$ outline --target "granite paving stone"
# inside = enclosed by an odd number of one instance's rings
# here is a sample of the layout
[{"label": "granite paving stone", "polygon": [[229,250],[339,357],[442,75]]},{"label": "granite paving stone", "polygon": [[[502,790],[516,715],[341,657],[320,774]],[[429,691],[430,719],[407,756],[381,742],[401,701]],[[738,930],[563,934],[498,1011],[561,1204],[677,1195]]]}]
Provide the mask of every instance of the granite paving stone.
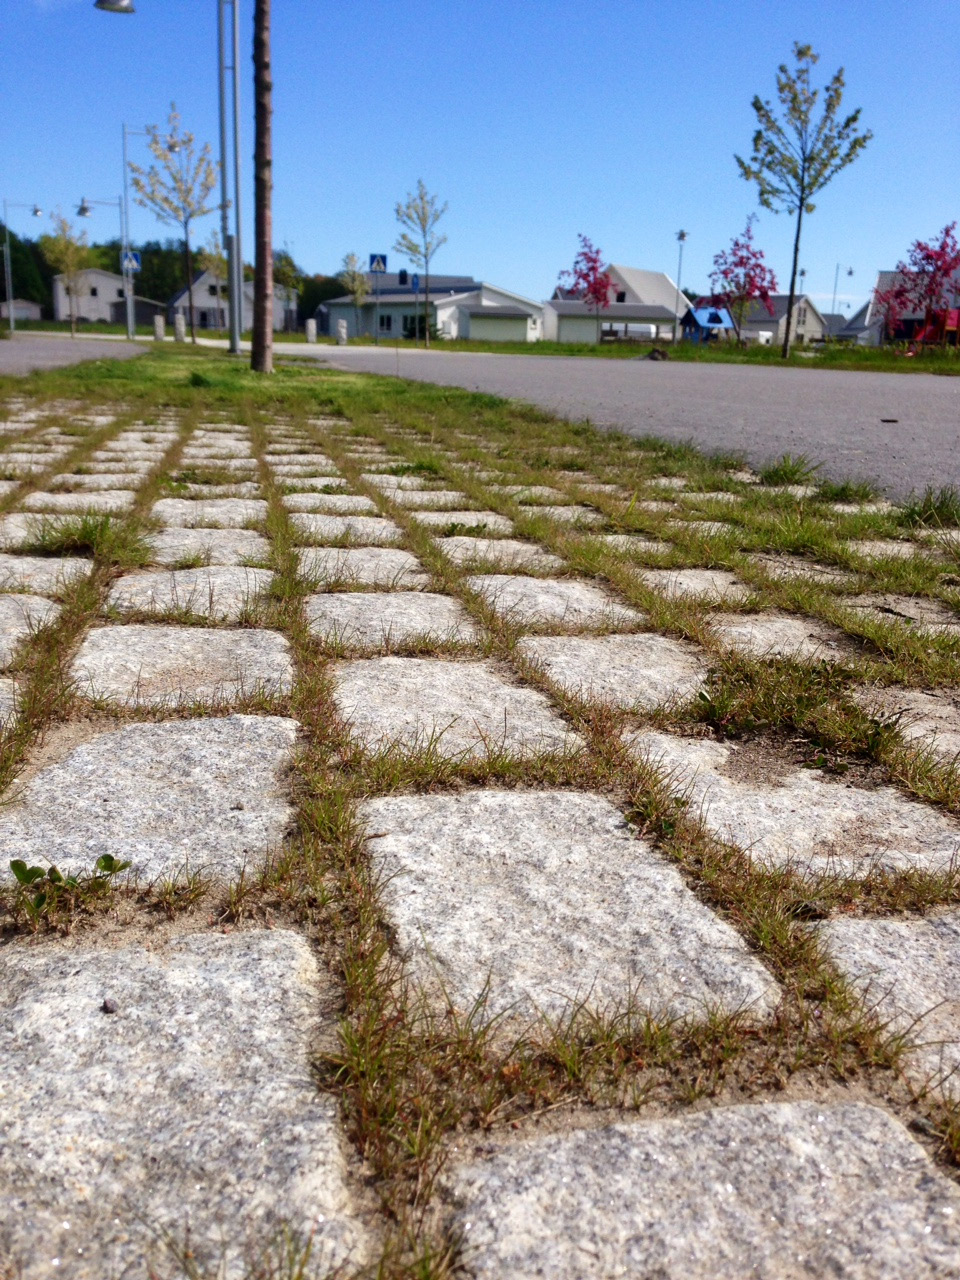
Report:
[{"label": "granite paving stone", "polygon": [[396,543],[402,538],[401,529],[392,521],[386,518],[360,515],[340,515],[296,512],[291,517],[292,526],[301,535],[313,538],[320,542],[349,542],[356,545],[369,546]]},{"label": "granite paving stone", "polygon": [[854,587],[858,581],[857,576],[845,570],[796,556],[767,554],[753,554],[748,557],[749,561],[774,578],[806,580],[822,586],[841,588]]},{"label": "granite paving stone", "polygon": [[581,1000],[598,1009],[622,1008],[632,1001],[659,1016],[702,1016],[709,1007],[741,1012],[758,1019],[769,1014],[778,1001],[778,986],[734,930],[698,901],[675,868],[646,842],[636,838],[617,809],[601,796],[580,792],[527,792],[486,790],[450,795],[394,796],[366,801],[361,812],[371,834],[368,850],[381,880],[386,917],[411,977],[466,1012],[486,994],[485,1016],[561,1016]]},{"label": "granite paving stone", "polygon": [[268,593],[274,577],[269,570],[240,567],[203,567],[169,572],[130,573],[117,580],[107,595],[106,608],[123,612],[141,612],[162,613],[177,610],[186,610],[200,616],[223,621],[236,621],[256,603],[258,597]]},{"label": "granite paving stone", "polygon": [[283,497],[283,504],[289,511],[300,512],[325,512],[337,514],[350,513],[376,513],[378,509],[374,501],[365,495],[340,493],[334,494],[312,493],[288,494]]},{"label": "granite paving stone", "polygon": [[282,479],[283,488],[287,492],[312,491],[338,491],[348,487],[348,482],[344,477],[329,475],[308,475],[300,477],[287,477]]},{"label": "granite paving stone", "polygon": [[334,672],[334,699],[352,737],[366,747],[381,750],[396,743],[409,750],[428,746],[446,758],[475,758],[495,754],[527,755],[581,746],[580,740],[554,712],[547,698],[540,692],[516,683],[508,670],[491,661],[447,661],[431,658],[386,657],[339,663]]},{"label": "granite paving stone", "polygon": [[34,556],[0,553],[0,592],[25,591],[40,595],[58,595],[69,584],[90,574],[93,568],[93,561],[82,557]]},{"label": "granite paving stone", "polygon": [[596,541],[618,552],[630,555],[662,555],[673,551],[671,544],[637,535],[619,534],[608,534],[604,535],[596,535]]},{"label": "granite paving stone", "polygon": [[718,839],[740,846],[753,860],[765,866],[794,865],[800,872],[862,875],[874,868],[943,871],[960,855],[960,821],[889,786],[866,787],[843,779],[829,780],[814,770],[777,764],[776,758],[750,755],[751,747],[705,739],[690,739],[648,730],[627,739],[634,753],[652,763],[669,781],[670,789],[686,798],[691,816],[699,818]]},{"label": "granite paving stone", "polygon": [[561,558],[546,551],[534,543],[506,538],[485,538],[453,535],[449,537],[436,540],[436,544],[445,556],[455,564],[462,567],[480,563],[492,563],[502,570],[517,569],[538,569],[544,571],[555,571],[563,568],[564,562]]},{"label": "granite paving stone", "polygon": [[41,596],[24,593],[20,594],[0,594],[0,667],[9,665],[19,644],[42,626],[48,625],[55,621],[60,612],[60,606]]},{"label": "granite paving stone", "polygon": [[55,475],[49,483],[60,490],[68,489],[80,491],[134,490],[142,481],[147,471],[129,470],[125,472],[112,472],[101,474],[88,473],[82,474],[63,473]]},{"label": "granite paving stone", "polygon": [[189,499],[165,498],[154,503],[151,513],[158,521],[169,527],[213,527],[242,528],[251,524],[260,522],[266,517],[268,506],[267,501],[252,499]]},{"label": "granite paving stone", "polygon": [[606,518],[597,510],[578,504],[567,505],[542,505],[532,506],[524,512],[525,515],[546,518],[557,523],[576,525],[584,527],[599,525],[605,523]]},{"label": "granite paving stone", "polygon": [[800,1101],[717,1107],[698,1113],[532,1137],[459,1165],[446,1176],[454,1208],[453,1228],[462,1238],[463,1271],[474,1280],[582,1280],[586,1277],[634,1277],[645,1280],[818,1280],[956,1280],[960,1273],[960,1192],[897,1120],[869,1104]]},{"label": "granite paving stone", "polygon": [[537,625],[546,624],[574,629],[584,626],[610,626],[637,625],[643,622],[643,615],[619,602],[592,584],[576,580],[538,578],[520,575],[488,574],[467,577],[467,585],[482,596],[500,616],[520,625]]},{"label": "granite paving stone", "polygon": [[22,505],[24,510],[42,512],[122,512],[130,509],[135,502],[136,494],[133,490],[119,489],[110,489],[100,491],[71,493],[38,491],[30,494],[25,498]]},{"label": "granite paving stone", "polygon": [[431,579],[413,553],[393,548],[347,548],[297,547],[300,576],[314,581],[319,585],[365,585],[387,587],[396,590],[415,590],[428,586]]},{"label": "granite paving stone", "polygon": [[435,529],[445,530],[455,534],[462,534],[477,530],[487,534],[510,535],[513,531],[513,524],[508,518],[497,513],[483,510],[430,511],[422,510],[411,512],[412,517],[419,523]]},{"label": "granite paving stone", "polygon": [[893,686],[887,688],[867,687],[854,691],[854,698],[867,713],[879,719],[897,718],[897,729],[905,740],[920,750],[951,760],[960,755],[960,709],[956,692],[948,689],[930,691]]},{"label": "granite paving stone", "polygon": [[95,735],[13,787],[12,801],[0,811],[0,864],[6,877],[9,859],[18,858],[42,865],[54,864],[62,871],[89,872],[104,852],[132,864],[133,871],[146,877],[173,876],[187,866],[221,879],[236,877],[245,865],[255,869],[285,836],[293,817],[286,780],[299,728],[293,719],[269,716],[233,715],[224,717],[132,724]]},{"label": "granite paving stone", "polygon": [[438,489],[428,490],[413,490],[399,489],[389,493],[390,499],[403,507],[420,510],[425,509],[462,509],[469,500],[466,494],[458,491]]},{"label": "granite paving stone", "polygon": [[860,994],[869,1008],[883,1021],[889,1032],[904,1034],[909,1047],[904,1059],[907,1076],[920,1090],[928,1086],[938,1095],[960,1100],[960,912],[942,911],[922,917],[900,918],[841,918],[825,921],[818,930],[829,958]]},{"label": "granite paving stone", "polygon": [[[322,1007],[324,1027],[333,1028],[336,997],[305,940],[289,930],[257,930],[227,935],[208,933],[157,943],[50,950],[5,948],[0,964],[0,1063],[16,1088],[0,1091],[0,1134],[5,1135],[0,1202],[11,1272],[25,1280],[100,1280],[121,1276],[133,1280],[168,1274],[173,1259],[160,1242],[168,1234],[182,1248],[188,1226],[192,1273],[229,1279],[250,1274],[244,1260],[284,1228],[313,1241],[313,1259],[329,1275],[363,1263],[369,1245],[351,1202],[336,1100],[317,1091],[309,1055]],[[117,1012],[103,1013],[108,1000]]]},{"label": "granite paving stone", "polygon": [[846,598],[843,602],[844,606],[861,616],[878,621],[895,622],[915,630],[934,634],[957,635],[960,631],[960,615],[941,601],[920,596],[912,597],[889,593],[867,593]]},{"label": "granite paving stone", "polygon": [[448,643],[472,644],[478,639],[479,629],[457,601],[449,596],[425,592],[335,592],[308,597],[305,603],[306,617],[311,632],[329,642],[364,648],[396,647],[425,637]]},{"label": "granite paving stone", "polygon": [[886,539],[862,539],[846,541],[843,545],[851,555],[866,559],[899,559],[936,554],[914,542]]},{"label": "granite paving stone", "polygon": [[645,569],[640,576],[648,586],[666,595],[687,598],[699,598],[716,602],[746,600],[752,593],[751,588],[741,581],[735,574],[725,570],[692,568],[686,569],[664,569]]},{"label": "granite paving stone", "polygon": [[762,658],[786,658],[798,661],[836,661],[853,655],[854,650],[841,631],[819,620],[769,612],[771,613],[717,615],[710,620],[711,627],[723,645],[742,650],[751,656]]},{"label": "granite paving stone", "polygon": [[539,664],[549,679],[567,692],[588,700],[613,704],[625,708],[649,709],[690,699],[703,688],[706,672],[702,652],[691,644],[655,634],[643,633],[599,636],[546,636],[522,637],[517,644],[520,655]]},{"label": "granite paving stone", "polygon": [[276,632],[264,630],[217,630],[198,627],[131,624],[94,628],[85,636],[71,668],[81,696],[133,706],[176,706],[199,701],[221,703],[252,696],[276,696],[290,691],[294,670],[287,640]]},{"label": "granite paving stone", "polygon": [[269,542],[259,534],[250,530],[187,528],[170,528],[153,533],[147,539],[155,562],[162,565],[175,565],[194,558],[216,565],[238,565],[246,561],[264,561],[270,556]]}]

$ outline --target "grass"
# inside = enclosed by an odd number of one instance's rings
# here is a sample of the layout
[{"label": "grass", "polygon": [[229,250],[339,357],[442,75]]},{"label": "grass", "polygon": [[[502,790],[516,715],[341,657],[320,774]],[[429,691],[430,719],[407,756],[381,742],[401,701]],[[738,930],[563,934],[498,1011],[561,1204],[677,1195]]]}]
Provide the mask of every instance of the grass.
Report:
[{"label": "grass", "polygon": [[[864,559],[848,550],[849,540],[898,538],[951,525],[954,495],[933,493],[895,510],[840,515],[831,503],[870,501],[870,487],[821,483],[800,502],[768,487],[808,482],[816,471],[810,459],[785,455],[748,484],[739,459],[604,434],[493,397],[315,369],[285,367],[267,381],[211,353],[163,350],[116,366],[82,367],[0,384],[0,393],[123,406],[127,417],[175,414],[187,435],[200,421],[248,423],[265,494],[273,587],[260,612],[244,620],[283,631],[296,657],[297,683],[283,706],[304,728],[291,786],[297,806],[296,831],[284,847],[225,886],[186,872],[154,885],[137,908],[199,928],[297,927],[314,941],[323,964],[338,978],[343,1004],[338,1043],[316,1052],[316,1079],[340,1099],[344,1128],[378,1205],[382,1280],[445,1280],[458,1272],[458,1243],[444,1231],[442,1178],[462,1141],[498,1140],[559,1111],[572,1123],[720,1101],[777,1099],[789,1087],[822,1097],[851,1084],[916,1127],[947,1170],[960,1159],[960,1111],[911,1092],[902,1075],[910,1044],[857,998],[820,949],[812,924],[831,915],[918,915],[960,902],[959,868],[884,872],[867,861],[856,875],[803,877],[794,870],[765,867],[746,850],[720,842],[662,771],[627,750],[623,733],[644,725],[791,754],[818,776],[892,787],[953,814],[960,813],[960,770],[906,743],[897,717],[869,714],[855,696],[859,686],[949,688],[960,686],[960,639],[918,633],[894,619],[871,621],[843,604],[847,594],[891,592],[957,603],[956,563],[924,552],[909,560]],[[672,863],[695,896],[739,933],[780,984],[783,1000],[767,1022],[715,1009],[694,1020],[650,1011],[631,990],[615,1008],[574,1005],[563,1016],[520,1024],[492,1015],[488,990],[465,1008],[417,988],[397,953],[382,884],[369,858],[362,806],[373,795],[453,792],[483,785],[506,789],[573,788],[608,796],[642,838]],[[584,745],[574,750],[517,755],[491,739],[486,753],[449,757],[435,738],[365,750],[353,737],[335,697],[335,663],[345,650],[310,633],[304,598],[350,584],[300,574],[295,548],[303,544],[281,499],[297,482],[274,476],[262,458],[271,443],[333,457],[344,477],[398,525],[435,591],[454,596],[483,632],[481,652],[543,694]],[[420,476],[466,493],[468,507],[495,511],[565,564],[556,576],[576,574],[643,612],[643,627],[700,647],[708,674],[702,693],[651,712],[611,707],[559,686],[517,647],[524,628],[497,613],[436,543],[447,530],[423,526],[407,507],[362,479],[370,462],[352,450],[383,445],[390,474]],[[91,576],[67,588],[57,625],[37,632],[16,659],[24,687],[20,717],[0,741],[0,780],[10,782],[42,732],[77,713],[66,660],[120,570],[142,563],[150,502],[173,485],[222,482],[214,464],[184,468],[179,442],[149,477],[130,516],[57,521],[34,546],[49,555],[82,549],[91,556]],[[839,662],[762,659],[725,648],[712,624],[720,612],[781,611],[836,628],[843,642]],[[648,566],[728,569],[752,588],[751,600],[720,606],[669,594],[643,576]],[[492,486],[547,484],[603,515],[599,531],[568,525]],[[706,499],[697,511],[730,524],[730,532],[698,531],[688,504],[660,512],[642,503],[678,497],[651,483],[664,475],[685,479],[689,491],[736,494],[735,504]],[[310,1276],[306,1242],[289,1236],[264,1241],[254,1277]],[[852,574],[828,585],[774,576],[755,553],[832,566]],[[614,530],[657,541],[664,549],[632,554],[601,538]],[[423,636],[402,651],[456,659],[445,647]],[[96,930],[103,912],[76,910],[68,925]],[[186,1254],[173,1248],[170,1263],[182,1277],[198,1276]],[[183,708],[177,714],[220,714],[237,707]],[[22,913],[9,928],[30,931]]]}]

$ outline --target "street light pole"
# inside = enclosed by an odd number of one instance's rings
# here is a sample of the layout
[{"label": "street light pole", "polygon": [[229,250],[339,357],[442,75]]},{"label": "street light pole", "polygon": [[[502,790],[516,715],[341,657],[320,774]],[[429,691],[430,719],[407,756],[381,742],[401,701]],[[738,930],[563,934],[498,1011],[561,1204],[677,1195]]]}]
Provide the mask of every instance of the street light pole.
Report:
[{"label": "street light pole", "polygon": [[8,321],[9,331],[11,335],[15,332],[14,302],[12,272],[12,254],[8,213],[8,207],[23,208],[30,208],[34,217],[42,217],[42,211],[39,206],[35,204],[31,205],[8,201],[3,199],[3,218],[5,231],[4,252],[4,265],[5,285],[8,309]]},{"label": "street light pole", "polygon": [[677,343],[678,339],[679,309],[680,301],[682,266],[682,260],[684,243],[688,235],[686,231],[682,229],[676,233],[676,238],[679,244],[678,272],[677,277],[675,311],[675,316],[673,330],[673,341],[674,347]]},{"label": "street light pole", "polygon": [[[839,275],[842,263],[836,263],[831,309],[831,314],[835,314]],[[849,278],[854,275],[853,267],[848,267],[846,273]]]}]

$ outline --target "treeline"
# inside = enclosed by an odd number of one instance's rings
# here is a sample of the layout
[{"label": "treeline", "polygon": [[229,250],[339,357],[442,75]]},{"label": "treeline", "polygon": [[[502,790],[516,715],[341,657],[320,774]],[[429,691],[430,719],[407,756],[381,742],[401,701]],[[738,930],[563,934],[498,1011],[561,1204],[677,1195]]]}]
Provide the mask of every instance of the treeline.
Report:
[{"label": "treeline", "polygon": [[[141,270],[136,278],[135,289],[137,296],[165,303],[187,283],[182,240],[148,241],[132,246],[141,253]],[[45,260],[38,241],[10,233],[12,271],[15,297],[41,304],[46,319],[53,317],[52,284],[54,273]],[[303,276],[298,305],[300,322],[311,316],[322,301],[342,295],[343,287],[338,278],[320,274]],[[120,240],[114,239],[90,246],[91,265],[120,273]],[[245,265],[245,278],[252,279],[253,268]],[[5,229],[0,221],[0,239],[5,235]]]}]

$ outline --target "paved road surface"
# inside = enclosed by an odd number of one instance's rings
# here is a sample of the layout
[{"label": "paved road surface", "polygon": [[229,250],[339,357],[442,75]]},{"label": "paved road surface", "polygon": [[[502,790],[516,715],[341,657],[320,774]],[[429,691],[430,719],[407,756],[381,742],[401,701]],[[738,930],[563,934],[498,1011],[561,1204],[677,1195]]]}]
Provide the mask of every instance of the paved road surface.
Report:
[{"label": "paved road surface", "polygon": [[569,419],[584,419],[635,435],[654,434],[675,441],[689,440],[706,449],[740,452],[756,465],[789,451],[824,463],[823,474],[832,478],[860,477],[878,480],[893,496],[930,485],[960,484],[960,378],[908,375],[580,358],[511,356],[362,348],[309,347],[287,343],[277,348],[285,354],[308,355],[347,368],[402,376],[523,399]]},{"label": "paved road surface", "polygon": [[18,335],[11,340],[0,341],[0,375],[22,375],[38,370],[50,369],[103,358],[126,359],[142,353],[146,348],[141,345],[105,339],[98,339],[38,336],[27,334]]}]

